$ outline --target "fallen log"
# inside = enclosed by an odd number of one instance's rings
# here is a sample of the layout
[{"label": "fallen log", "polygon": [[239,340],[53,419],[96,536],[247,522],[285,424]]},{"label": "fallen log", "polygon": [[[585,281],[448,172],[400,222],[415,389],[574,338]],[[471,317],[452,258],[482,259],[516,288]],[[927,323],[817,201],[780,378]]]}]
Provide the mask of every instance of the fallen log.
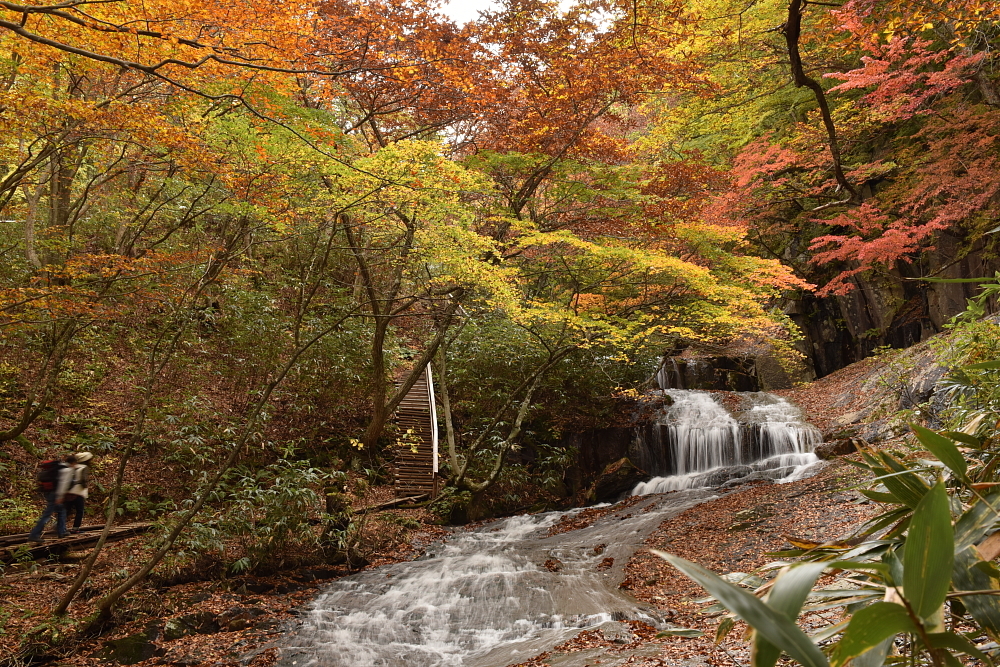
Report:
[{"label": "fallen log", "polygon": [[354,511],[355,514],[358,514],[394,508],[404,504],[418,501],[428,497],[428,494],[421,494],[419,495],[395,499],[387,502],[361,508]]}]

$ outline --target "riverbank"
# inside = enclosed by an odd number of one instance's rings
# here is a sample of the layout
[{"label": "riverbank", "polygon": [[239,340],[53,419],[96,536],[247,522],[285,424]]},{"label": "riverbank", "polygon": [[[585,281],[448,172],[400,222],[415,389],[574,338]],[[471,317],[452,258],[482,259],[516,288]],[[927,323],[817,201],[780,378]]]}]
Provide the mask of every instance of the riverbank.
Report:
[{"label": "riverbank", "polygon": [[[200,582],[140,590],[130,607],[134,612],[107,635],[59,647],[49,653],[50,664],[84,667],[112,664],[237,667],[268,667],[277,661],[279,640],[297,626],[303,608],[333,581],[352,573],[344,566],[301,568],[270,577],[234,577],[222,582]],[[787,484],[759,483],[740,486],[723,496],[687,509],[661,523],[644,545],[675,553],[719,572],[752,570],[770,560],[766,553],[782,547],[787,536],[820,541],[839,538],[870,515],[875,508],[849,487],[860,478],[856,469],[837,460],[823,467],[815,477]],[[674,625],[706,631],[706,638],[656,638],[656,629],[635,621],[582,632],[562,645],[520,665],[527,667],[580,667],[597,663],[641,665],[747,664],[746,646],[737,630],[720,649],[711,642],[716,621],[698,614],[701,606],[693,602],[704,593],[642,547],[613,573],[622,578],[621,589],[657,610]],[[1,586],[6,633],[0,636],[0,646],[13,652],[12,638],[34,626],[46,633],[45,614],[53,598],[71,580],[76,563],[53,562],[6,573]],[[408,540],[367,568],[415,559],[450,531],[422,522],[417,510],[397,510],[400,519],[420,523]],[[631,498],[610,507],[588,509],[565,517],[547,531],[551,535],[584,530],[605,516],[628,513],[640,498]],[[108,563],[97,575],[112,580],[116,565],[129,559],[129,544],[111,545]]]},{"label": "riverbank", "polygon": [[[72,625],[83,623],[90,610],[89,598],[96,592],[107,588],[150,547],[147,539],[109,544],[92,576],[90,584],[83,589],[65,624],[53,624],[48,612],[74,578],[87,552],[70,552],[46,561],[7,564],[0,579],[0,665],[23,665],[22,652],[36,642],[21,639],[32,636],[42,650],[34,656],[35,664],[81,667],[115,664],[123,665],[193,667],[210,664],[219,667],[269,667],[277,658],[276,641],[294,627],[302,608],[332,581],[357,572],[359,567],[322,565],[294,568],[269,576],[232,576],[228,578],[160,584],[150,583],[134,590],[126,606],[129,612],[113,618],[114,627],[101,637],[81,637],[72,633]],[[373,568],[418,558],[428,544],[435,543],[451,532],[433,523],[435,519],[427,510],[397,509],[380,512],[370,528],[381,532],[382,548],[362,567]],[[375,504],[391,494],[391,487],[373,488],[357,505]],[[383,528],[390,524],[400,529],[393,535]]]},{"label": "riverbank", "polygon": [[644,667],[711,665],[744,667],[750,663],[749,647],[740,623],[720,646],[713,643],[719,619],[700,614],[706,605],[695,602],[706,595],[699,587],[647,550],[651,547],[687,558],[717,572],[749,572],[775,559],[767,553],[786,547],[788,537],[821,542],[845,537],[877,511],[877,507],[850,487],[863,479],[860,471],[843,461],[833,461],[811,478],[786,484],[761,483],[743,486],[722,497],[702,503],[664,521],[627,563],[621,587],[642,602],[652,605],[673,625],[703,632],[705,636],[693,638],[675,636],[656,638],[651,628],[634,628],[624,636],[613,627],[590,632],[520,664],[516,667],[585,667],[590,665]]},{"label": "riverbank", "polygon": [[[278,641],[297,627],[303,608],[327,586],[356,570],[346,567],[315,566],[285,571],[272,577],[231,577],[227,579],[138,588],[128,606],[129,616],[116,619],[118,625],[105,636],[61,644],[48,653],[50,664],[85,666],[114,664],[197,666],[201,665],[270,667],[278,658]],[[661,523],[644,545],[678,554],[718,572],[749,571],[770,560],[766,553],[783,547],[788,536],[819,541],[841,538],[876,509],[849,487],[860,479],[860,472],[842,461],[833,461],[811,478],[788,484],[759,483],[740,486],[720,497],[689,508]],[[677,625],[707,632],[706,638],[656,638],[656,630],[637,621],[584,631],[560,646],[521,664],[526,667],[582,667],[600,659],[602,665],[627,663],[635,665],[745,664],[748,660],[740,632],[734,632],[720,648],[711,641],[717,621],[699,615],[700,606],[693,602],[704,593],[637,544],[605,573],[621,579],[621,588]],[[80,554],[56,561],[8,568],[0,585],[0,656],[17,651],[17,638],[34,629],[40,639],[65,630],[50,625],[46,612],[74,576]],[[805,408],[811,420],[832,433],[837,424],[823,415],[837,417],[854,406],[860,381],[879,369],[870,362],[863,362],[822,380],[786,393]],[[365,569],[412,560],[451,531],[432,524],[433,517],[424,510],[393,510],[380,513],[382,526],[397,529],[399,540],[387,541]],[[126,565],[142,556],[142,542],[111,545],[95,576],[96,590],[111,584]],[[636,497],[609,507],[585,509],[566,516],[550,529],[549,535],[583,530],[612,513],[627,514]],[[392,489],[371,488],[355,501],[355,508],[385,501]],[[88,608],[86,591],[72,613],[78,621]],[[542,559],[535,566],[559,567]]]}]

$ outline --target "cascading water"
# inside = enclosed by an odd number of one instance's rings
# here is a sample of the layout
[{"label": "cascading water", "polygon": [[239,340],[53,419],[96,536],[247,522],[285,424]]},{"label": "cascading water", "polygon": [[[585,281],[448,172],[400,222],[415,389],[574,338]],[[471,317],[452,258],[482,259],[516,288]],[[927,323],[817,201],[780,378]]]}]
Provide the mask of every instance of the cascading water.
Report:
[{"label": "cascading water", "polygon": [[812,449],[823,440],[820,431],[804,421],[798,408],[779,396],[762,392],[740,393],[740,408],[732,413],[719,402],[717,395],[704,391],[669,389],[664,391],[672,400],[672,404],[664,410],[657,423],[639,431],[630,455],[634,463],[655,477],[637,485],[631,495],[640,495],[703,487],[718,487],[738,480],[765,479],[792,481],[805,475],[818,460]]},{"label": "cascading water", "polygon": [[656,496],[603,517],[588,527],[549,536],[547,529],[568,513],[560,512],[513,517],[470,532],[457,532],[422,558],[362,572],[333,583],[307,610],[301,628],[286,640],[278,663],[284,667],[495,667],[523,661],[586,629],[614,620],[633,619],[659,624],[658,613],[617,589],[625,562],[664,519],[715,496],[711,490],[693,490],[680,494]]},{"label": "cascading water", "polygon": [[[804,473],[816,458],[811,449],[819,440],[819,431],[802,422],[800,413],[784,399],[764,393],[746,394],[742,408],[731,415],[708,391],[667,390],[674,403],[653,427],[639,433],[629,455],[637,466],[659,476],[638,486],[633,495],[681,490],[639,499],[579,529],[548,536],[548,528],[573,511],[514,517],[467,532],[457,532],[419,559],[365,571],[333,583],[304,613],[301,628],[284,640],[278,664],[285,667],[495,667],[523,661],[562,642],[578,632],[613,620],[642,619],[654,625],[661,622],[656,612],[618,589],[627,559],[640,548],[648,535],[667,518],[716,496],[715,486],[761,477],[783,481]],[[560,667],[580,667],[591,663],[582,652],[561,658]]]}]

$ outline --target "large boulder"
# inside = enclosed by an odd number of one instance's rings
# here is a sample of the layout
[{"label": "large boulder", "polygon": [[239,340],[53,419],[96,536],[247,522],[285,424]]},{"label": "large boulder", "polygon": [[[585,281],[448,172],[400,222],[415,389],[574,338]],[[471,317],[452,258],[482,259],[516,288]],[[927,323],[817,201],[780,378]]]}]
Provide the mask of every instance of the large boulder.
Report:
[{"label": "large boulder", "polygon": [[97,654],[102,661],[111,662],[123,665],[132,665],[164,654],[165,650],[158,646],[155,642],[159,635],[158,628],[147,628],[146,632],[132,635],[105,643],[103,647]]},{"label": "large boulder", "polygon": [[263,609],[254,607],[232,607],[218,616],[218,623],[221,629],[225,631],[239,631],[255,626],[258,621],[259,617],[267,615],[267,611]]},{"label": "large boulder", "polygon": [[615,499],[634,488],[640,482],[649,478],[649,474],[635,466],[628,457],[624,457],[606,466],[597,478],[592,488],[591,497],[598,501]]}]

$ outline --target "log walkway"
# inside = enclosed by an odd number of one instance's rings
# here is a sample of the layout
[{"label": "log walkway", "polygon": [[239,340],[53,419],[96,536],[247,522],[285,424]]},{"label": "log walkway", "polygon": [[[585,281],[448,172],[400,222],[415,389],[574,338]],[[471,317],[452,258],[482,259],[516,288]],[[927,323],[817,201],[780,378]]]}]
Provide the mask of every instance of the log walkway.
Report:
[{"label": "log walkway", "polygon": [[[42,544],[34,545],[28,542],[29,533],[4,536],[0,537],[0,562],[9,562],[26,558],[36,559],[92,546],[96,544],[99,540],[103,525],[91,525],[82,527],[79,532],[63,538],[55,538],[52,533],[44,533],[45,540]],[[123,540],[149,530],[153,524],[149,523],[133,523],[112,527],[107,539],[108,542]]]}]

